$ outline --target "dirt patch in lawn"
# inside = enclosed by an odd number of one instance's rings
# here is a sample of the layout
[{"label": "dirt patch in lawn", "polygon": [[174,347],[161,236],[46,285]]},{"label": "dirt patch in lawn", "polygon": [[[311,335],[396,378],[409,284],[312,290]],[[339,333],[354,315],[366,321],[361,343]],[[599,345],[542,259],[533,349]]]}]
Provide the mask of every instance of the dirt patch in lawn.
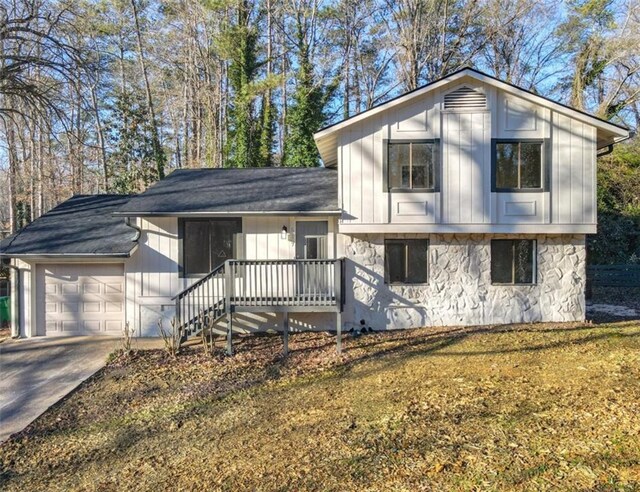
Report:
[{"label": "dirt patch in lawn", "polygon": [[0,328],[0,343],[9,338],[11,334],[10,329],[10,328],[6,327],[8,328]]},{"label": "dirt patch in lawn", "polygon": [[587,309],[587,318],[597,323],[607,323],[629,319],[638,319],[640,316],[640,288],[636,287],[610,287],[594,286],[592,289],[592,294],[591,298],[587,300],[586,311]]},{"label": "dirt patch in lawn", "polygon": [[636,321],[605,325],[530,325],[461,329],[424,329],[347,338],[343,357],[335,356],[335,337],[311,333],[291,335],[289,358],[280,357],[281,341],[277,336],[244,337],[237,345],[236,357],[206,357],[198,347],[189,347],[175,361],[160,351],[140,352],[130,358],[117,358],[77,391],[0,448],[0,489],[16,490],[394,490],[637,490],[640,486],[640,324]]}]

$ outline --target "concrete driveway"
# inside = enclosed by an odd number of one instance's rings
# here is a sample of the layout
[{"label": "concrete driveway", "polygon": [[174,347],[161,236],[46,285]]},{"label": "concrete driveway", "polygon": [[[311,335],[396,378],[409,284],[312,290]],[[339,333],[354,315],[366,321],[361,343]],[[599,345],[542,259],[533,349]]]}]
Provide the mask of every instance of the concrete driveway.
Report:
[{"label": "concrete driveway", "polygon": [[102,336],[79,336],[75,337],[55,337],[14,340],[10,339],[0,343],[0,442],[4,441],[12,434],[20,431],[50,407],[105,365],[107,356],[118,347],[120,342],[118,338]]}]

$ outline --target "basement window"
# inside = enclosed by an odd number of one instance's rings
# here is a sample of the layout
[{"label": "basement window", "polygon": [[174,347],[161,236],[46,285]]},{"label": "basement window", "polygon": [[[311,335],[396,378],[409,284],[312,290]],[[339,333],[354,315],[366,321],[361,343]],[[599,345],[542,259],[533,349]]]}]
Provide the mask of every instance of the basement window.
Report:
[{"label": "basement window", "polygon": [[439,160],[439,140],[419,140],[414,141],[387,141],[387,173],[388,191],[438,191],[437,173]]},{"label": "basement window", "polygon": [[500,239],[491,241],[491,278],[492,284],[505,285],[521,285],[534,284],[536,276],[536,240],[520,240]]},{"label": "basement window", "polygon": [[493,174],[493,191],[543,191],[543,140],[493,140],[493,164],[492,168]]},{"label": "basement window", "polygon": [[388,284],[418,284],[427,282],[428,266],[428,241],[425,239],[391,239],[385,241],[385,282]]}]

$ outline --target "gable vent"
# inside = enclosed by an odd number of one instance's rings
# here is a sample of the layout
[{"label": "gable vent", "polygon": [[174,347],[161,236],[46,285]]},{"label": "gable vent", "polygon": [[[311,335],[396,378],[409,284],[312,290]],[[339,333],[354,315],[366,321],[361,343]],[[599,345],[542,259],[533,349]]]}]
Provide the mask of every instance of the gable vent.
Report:
[{"label": "gable vent", "polygon": [[473,89],[466,87],[462,87],[454,91],[445,95],[444,100],[444,108],[450,110],[486,109],[486,95]]}]

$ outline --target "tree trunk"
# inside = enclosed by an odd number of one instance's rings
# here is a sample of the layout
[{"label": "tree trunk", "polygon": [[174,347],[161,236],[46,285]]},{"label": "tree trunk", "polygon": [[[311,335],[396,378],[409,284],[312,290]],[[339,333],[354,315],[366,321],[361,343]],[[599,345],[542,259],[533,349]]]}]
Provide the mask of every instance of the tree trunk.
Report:
[{"label": "tree trunk", "polygon": [[151,122],[152,134],[152,142],[154,149],[158,178],[161,179],[164,177],[164,157],[159,138],[158,128],[151,91],[144,53],[142,35],[139,22],[138,9],[137,11],[136,0],[130,0],[133,12],[138,52],[138,57],[144,83],[148,109]]},{"label": "tree trunk", "polygon": [[109,191],[109,173],[107,156],[106,152],[104,134],[96,95],[95,84],[91,86],[91,94],[97,137],[101,164],[103,171],[104,189],[107,194]]}]

